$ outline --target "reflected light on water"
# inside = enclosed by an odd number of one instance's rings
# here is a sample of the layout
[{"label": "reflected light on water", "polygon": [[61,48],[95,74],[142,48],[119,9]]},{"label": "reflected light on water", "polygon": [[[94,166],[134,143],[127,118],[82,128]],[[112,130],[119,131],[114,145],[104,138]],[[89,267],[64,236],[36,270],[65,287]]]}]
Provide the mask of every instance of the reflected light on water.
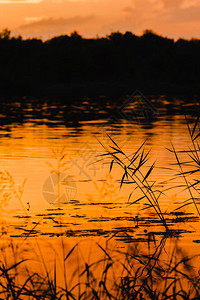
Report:
[{"label": "reflected light on water", "polygon": [[[123,104],[118,109],[115,103],[110,104],[105,98],[101,104],[86,98],[81,103],[67,104],[50,103],[46,100],[29,100],[7,102],[2,105],[0,139],[0,155],[1,171],[0,176],[1,216],[1,254],[6,264],[8,256],[11,264],[18,260],[27,258],[35,263],[31,264],[27,261],[28,269],[47,277],[45,272],[56,273],[59,286],[65,289],[66,285],[64,273],[67,268],[73,276],[67,279],[70,287],[76,286],[78,279],[90,280],[90,275],[94,274],[95,280],[89,281],[88,286],[96,283],[100,290],[105,279],[97,274],[103,274],[109,278],[108,289],[113,292],[116,287],[120,294],[117,299],[130,299],[136,297],[135,290],[139,291],[136,299],[146,299],[144,293],[147,289],[148,280],[155,283],[155,290],[165,290],[169,278],[186,285],[187,280],[192,285],[198,286],[195,273],[191,274],[190,270],[199,263],[199,254],[198,247],[193,247],[194,243],[199,244],[199,220],[194,206],[184,207],[182,211],[174,210],[190,196],[184,188],[169,189],[184,182],[181,178],[171,181],[177,171],[175,157],[168,149],[173,144],[177,151],[187,150],[191,142],[187,128],[184,115],[179,114],[176,106],[171,108],[169,100],[162,98],[160,102],[152,98],[154,117],[142,121],[142,114],[134,116],[135,104],[129,100],[128,106]],[[146,210],[147,201],[144,199],[133,205],[129,205],[141,197],[145,183],[140,190],[125,182],[120,189],[123,170],[115,165],[110,173],[111,158],[102,156],[111,144],[116,149],[115,142],[130,158],[146,139],[144,154],[151,150],[148,161],[143,168],[145,174],[155,160],[156,166],[148,180],[155,190],[166,190],[159,199],[160,206],[170,230],[166,238],[165,229],[160,219],[153,209]],[[195,257],[190,266],[184,263],[188,254]],[[27,268],[22,264],[20,280],[26,277]],[[181,160],[187,159],[187,153],[181,152]],[[74,292],[77,296],[81,289],[74,288]],[[138,290],[138,285],[145,286],[144,290]],[[167,292],[180,293],[173,288]],[[105,291],[99,292],[105,300]],[[175,263],[180,260],[180,269]],[[187,293],[191,289],[187,286]],[[181,101],[176,100],[179,106]],[[195,294],[193,288],[191,294]]]}]

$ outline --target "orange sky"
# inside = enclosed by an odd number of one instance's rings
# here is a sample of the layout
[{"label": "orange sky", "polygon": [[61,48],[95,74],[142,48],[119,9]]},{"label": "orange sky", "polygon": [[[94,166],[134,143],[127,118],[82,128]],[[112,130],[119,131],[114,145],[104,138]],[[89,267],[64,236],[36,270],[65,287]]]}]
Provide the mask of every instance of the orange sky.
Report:
[{"label": "orange sky", "polygon": [[74,30],[76,30],[85,37],[95,37],[97,34],[101,36],[111,32],[119,30],[123,32],[128,30],[140,35],[144,29],[152,29],[156,32],[165,36],[177,38],[181,37],[188,38],[200,38],[200,0],[0,0],[0,29],[8,27],[15,36],[19,34],[25,37],[40,37],[46,39],[55,35],[64,34],[68,34]]}]

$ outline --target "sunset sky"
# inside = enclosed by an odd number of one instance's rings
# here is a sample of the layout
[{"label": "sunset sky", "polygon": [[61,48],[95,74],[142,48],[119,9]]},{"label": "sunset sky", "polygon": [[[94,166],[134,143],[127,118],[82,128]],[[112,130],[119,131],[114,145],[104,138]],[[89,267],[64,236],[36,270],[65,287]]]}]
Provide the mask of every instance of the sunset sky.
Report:
[{"label": "sunset sky", "polygon": [[130,31],[137,34],[142,34],[143,29],[152,29],[157,33],[166,36],[176,38],[182,37],[185,38],[200,38],[200,0],[0,0],[0,30],[7,27],[12,30],[12,35],[21,35],[24,37],[38,37],[46,39],[56,35],[64,34],[68,34],[74,30],[76,30],[85,37],[94,37],[98,34],[100,36],[119,30],[123,32]]}]

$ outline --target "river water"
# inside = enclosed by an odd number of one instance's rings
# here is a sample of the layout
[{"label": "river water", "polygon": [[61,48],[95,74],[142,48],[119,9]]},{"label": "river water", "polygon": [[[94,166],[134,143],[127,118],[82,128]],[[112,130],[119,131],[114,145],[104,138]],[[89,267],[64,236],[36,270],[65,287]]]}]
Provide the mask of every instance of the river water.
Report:
[{"label": "river water", "polygon": [[[129,205],[142,195],[133,184],[124,184],[120,187],[123,170],[114,165],[111,173],[109,171],[112,158],[108,156],[102,156],[110,146],[116,147],[113,141],[130,157],[145,142],[145,154],[150,150],[149,158],[144,167],[145,173],[155,160],[155,167],[149,179],[149,184],[154,183],[158,190],[165,191],[158,201],[172,229],[182,230],[182,243],[189,246],[191,253],[198,253],[198,249],[191,251],[194,241],[199,241],[198,222],[198,215],[194,205],[184,207],[179,211],[183,214],[173,214],[189,197],[188,190],[184,186],[177,188],[176,186],[185,183],[181,177],[171,180],[180,170],[176,163],[175,155],[168,150],[174,146],[177,151],[183,151],[179,153],[180,161],[188,160],[188,156],[184,152],[192,145],[186,122],[186,117],[192,128],[199,110],[198,97],[186,102],[180,98],[145,96],[139,92],[116,99],[100,96],[96,99],[84,97],[80,99],[19,99],[2,101],[0,139],[0,159],[2,187],[1,192],[1,209],[2,237],[11,237],[16,239],[26,237],[28,232],[30,238],[37,237],[47,239],[65,236],[73,242],[87,238],[106,239],[114,235],[120,248],[125,244],[146,240],[145,234],[150,231],[163,232],[165,228],[155,219],[154,210],[144,210],[147,200],[140,201],[133,205]],[[179,216],[183,216],[182,222],[176,221]],[[133,192],[130,201],[128,196]],[[56,177],[59,171],[59,181]]]}]

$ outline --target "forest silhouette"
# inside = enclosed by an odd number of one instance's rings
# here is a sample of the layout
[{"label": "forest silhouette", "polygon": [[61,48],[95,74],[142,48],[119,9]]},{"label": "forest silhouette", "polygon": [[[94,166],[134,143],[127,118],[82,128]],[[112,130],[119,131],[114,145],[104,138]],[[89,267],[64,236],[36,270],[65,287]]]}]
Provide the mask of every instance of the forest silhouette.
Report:
[{"label": "forest silhouette", "polygon": [[196,39],[187,40],[181,39],[175,40],[161,36],[150,30],[145,30],[142,36],[138,36],[130,32],[123,33],[119,32],[114,32],[104,37],[89,38],[84,38],[75,31],[69,35],[63,35],[52,38],[46,41],[39,39],[23,39],[21,36],[17,37],[11,37],[11,33],[8,29],[4,29],[0,34],[0,51],[1,61],[0,84],[1,94],[18,94],[50,93],[56,91],[64,92],[71,89],[74,90],[87,88],[92,89],[103,86],[109,89],[119,88],[125,86],[129,86],[132,90],[137,89],[146,90],[150,92],[166,93],[176,91],[188,91],[194,93],[199,93],[200,89],[199,85],[200,79],[200,40]]}]

